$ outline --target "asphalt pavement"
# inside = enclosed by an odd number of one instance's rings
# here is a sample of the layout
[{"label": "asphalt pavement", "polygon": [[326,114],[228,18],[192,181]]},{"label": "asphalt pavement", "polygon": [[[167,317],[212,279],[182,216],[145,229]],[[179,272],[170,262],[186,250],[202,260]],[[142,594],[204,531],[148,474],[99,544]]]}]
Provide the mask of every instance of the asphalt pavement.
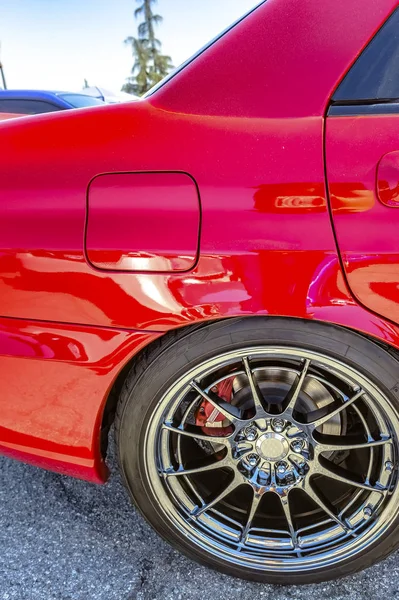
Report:
[{"label": "asphalt pavement", "polygon": [[94,485],[41,470],[0,457],[0,600],[225,600],[250,600],[266,598],[276,600],[363,600],[368,599],[389,600],[399,597],[399,553],[394,555],[379,565],[353,577],[329,583],[310,586],[276,586],[248,583],[213,572],[188,560],[172,549],[156,535],[132,506],[118,474],[114,459],[111,460],[112,476],[106,486]]}]

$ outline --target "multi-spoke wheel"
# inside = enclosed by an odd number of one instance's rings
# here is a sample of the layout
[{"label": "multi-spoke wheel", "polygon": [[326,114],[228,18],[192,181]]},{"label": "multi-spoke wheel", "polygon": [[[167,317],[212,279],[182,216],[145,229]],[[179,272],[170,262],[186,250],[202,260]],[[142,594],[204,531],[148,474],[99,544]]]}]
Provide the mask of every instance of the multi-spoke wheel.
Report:
[{"label": "multi-spoke wheel", "polygon": [[391,384],[399,378],[399,365],[392,356],[356,334],[328,326],[296,321],[250,319],[211,324],[154,349],[137,371],[130,375],[118,409],[117,428],[120,462],[128,486],[138,506],[160,534],[195,559],[238,576],[276,582],[312,582],[339,576],[372,564],[398,546],[399,496],[397,476],[399,423],[397,389]]}]

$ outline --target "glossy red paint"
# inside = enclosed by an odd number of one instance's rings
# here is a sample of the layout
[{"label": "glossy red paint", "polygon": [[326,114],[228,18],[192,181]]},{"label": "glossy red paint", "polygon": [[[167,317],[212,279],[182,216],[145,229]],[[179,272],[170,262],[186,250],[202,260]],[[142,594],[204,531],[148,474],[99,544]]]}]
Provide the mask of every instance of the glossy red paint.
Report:
[{"label": "glossy red paint", "polygon": [[87,219],[85,244],[87,260],[95,267],[107,270],[159,272],[172,272],[187,271],[193,268],[198,259],[200,224],[200,203],[196,182],[186,173],[160,173],[131,173],[105,174],[95,178],[90,184],[88,192]]},{"label": "glossy red paint", "polygon": [[368,115],[364,117],[327,117],[326,138],[326,158],[331,200],[337,237],[349,286],[355,296],[364,306],[399,324],[399,247],[398,243],[399,213],[390,204],[395,203],[399,174],[399,142],[397,131],[399,124],[399,116]]},{"label": "glossy red paint", "polygon": [[124,363],[144,346],[156,338],[156,334],[121,331],[12,319],[0,319],[1,392],[0,399],[0,452],[9,456],[30,462],[39,466],[99,482],[106,477],[107,469],[99,451],[101,416],[101,410],[112,384]]},{"label": "glossy red paint", "polygon": [[[6,411],[0,414],[0,445],[6,451],[14,444],[22,459],[93,480],[104,478],[98,441],[103,406],[113,381],[126,362],[161,333],[196,322],[236,316],[272,315],[321,320],[357,329],[399,348],[399,327],[363,307],[348,290],[341,268],[329,215],[324,173],[324,115],[332,92],[364,46],[398,2],[382,0],[364,8],[364,0],[268,0],[145,101],[27,118],[0,124],[0,158],[2,169],[0,192],[0,314],[6,332],[0,352],[0,377],[7,382],[1,399]],[[117,272],[122,256],[137,259],[140,249],[127,230],[111,261],[102,254],[95,264],[111,270],[93,268],[91,251],[110,250],[111,244],[93,235],[89,216],[87,258],[84,245],[88,189],[98,175],[143,172],[186,172],[198,183],[202,212],[199,259],[190,271],[179,273]],[[348,217],[357,206],[356,218],[367,213],[364,207],[372,201],[368,181],[364,192],[358,193],[361,182],[344,176],[340,170],[331,172],[335,211]],[[52,341],[48,357],[17,354],[12,327],[22,336],[29,327],[29,352],[39,346],[40,335],[62,330],[73,346],[80,342],[89,359],[74,360]],[[163,241],[151,258],[166,260],[171,271],[176,257],[192,260],[185,236],[176,235],[176,219],[169,241],[159,213],[151,231],[151,240],[159,231]],[[113,240],[124,218],[124,207],[109,231]],[[164,243],[173,242],[173,260]],[[384,148],[376,162],[392,148]],[[327,156],[335,150],[328,145]]]}]

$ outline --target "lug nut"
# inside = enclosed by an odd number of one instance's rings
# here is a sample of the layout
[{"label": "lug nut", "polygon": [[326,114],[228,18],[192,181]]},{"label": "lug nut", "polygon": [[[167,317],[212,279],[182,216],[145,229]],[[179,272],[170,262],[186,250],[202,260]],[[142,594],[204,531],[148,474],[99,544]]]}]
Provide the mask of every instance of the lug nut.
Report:
[{"label": "lug nut", "polygon": [[304,441],[302,440],[294,440],[291,445],[292,450],[296,453],[300,453],[303,449],[304,445]]},{"label": "lug nut", "polygon": [[298,469],[301,476],[306,475],[306,474],[308,470],[308,466],[306,462],[304,461],[298,465]]},{"label": "lug nut", "polygon": [[246,462],[252,467],[254,467],[258,464],[259,458],[257,454],[251,454],[246,458]]},{"label": "lug nut", "polygon": [[372,508],[370,506],[366,506],[363,511],[364,515],[364,517],[367,521],[372,516],[373,512]]},{"label": "lug nut", "polygon": [[386,461],[388,462],[385,462],[385,470],[389,472],[392,472],[394,468],[394,464],[390,461]]},{"label": "lug nut", "polygon": [[295,477],[292,471],[288,471],[286,474],[286,482],[289,484],[295,482]]},{"label": "lug nut", "polygon": [[260,470],[258,474],[258,480],[260,484],[261,485],[265,485],[269,480],[269,473],[263,470]]},{"label": "lug nut", "polygon": [[257,436],[257,430],[252,426],[248,426],[244,431],[244,433],[246,440],[251,442],[255,440]]},{"label": "lug nut", "polygon": [[280,475],[284,475],[286,472],[288,468],[288,467],[287,463],[283,462],[281,462],[276,465],[277,473]]},{"label": "lug nut", "polygon": [[279,433],[283,431],[285,426],[285,421],[282,419],[275,418],[272,422],[272,428],[273,428],[275,432]]}]

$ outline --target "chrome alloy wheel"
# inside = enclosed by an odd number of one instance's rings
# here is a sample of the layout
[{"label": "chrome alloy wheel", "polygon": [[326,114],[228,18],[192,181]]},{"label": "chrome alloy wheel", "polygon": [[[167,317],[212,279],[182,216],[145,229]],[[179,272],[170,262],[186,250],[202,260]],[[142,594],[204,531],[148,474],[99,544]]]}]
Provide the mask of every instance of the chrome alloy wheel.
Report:
[{"label": "chrome alloy wheel", "polygon": [[[144,464],[153,494],[168,521],[200,548],[229,563],[258,570],[288,571],[322,569],[353,557],[383,536],[399,512],[397,476],[399,417],[389,401],[373,382],[352,367],[335,358],[319,353],[291,347],[250,347],[221,354],[194,367],[179,378],[164,392],[148,423],[144,440]],[[205,405],[212,407],[213,420],[199,426],[198,417]],[[221,388],[231,390],[229,397],[220,393]]]}]

